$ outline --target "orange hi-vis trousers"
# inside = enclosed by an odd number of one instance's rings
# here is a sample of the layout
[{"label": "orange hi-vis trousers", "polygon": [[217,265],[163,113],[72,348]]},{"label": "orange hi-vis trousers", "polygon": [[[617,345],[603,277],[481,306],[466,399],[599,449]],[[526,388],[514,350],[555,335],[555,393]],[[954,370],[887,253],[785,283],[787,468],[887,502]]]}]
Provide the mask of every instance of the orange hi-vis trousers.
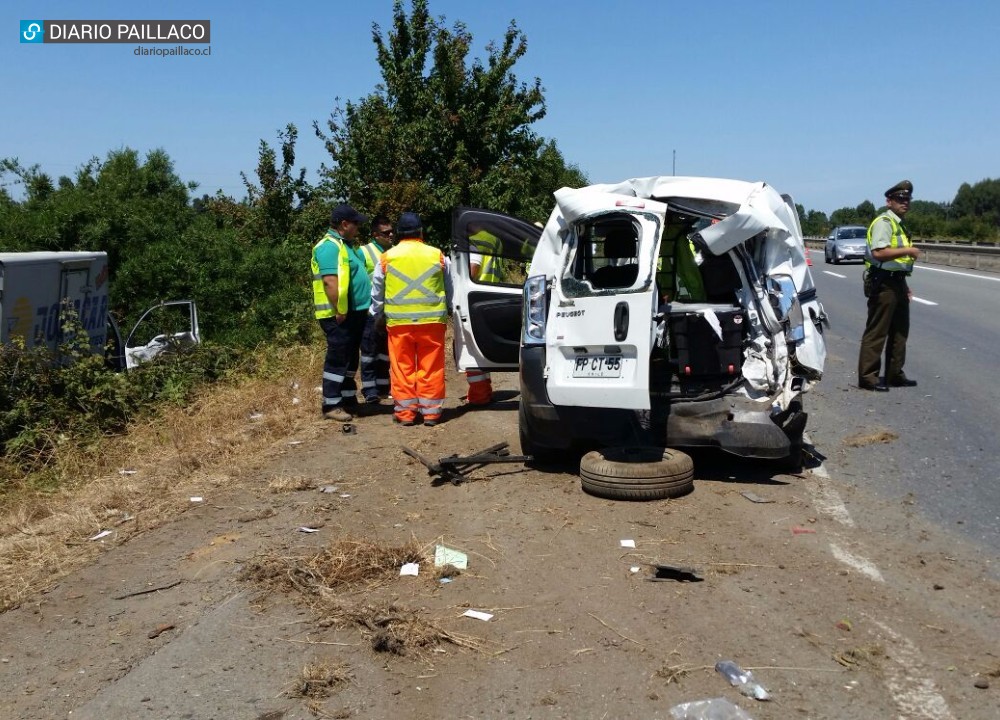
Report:
[{"label": "orange hi-vis trousers", "polygon": [[419,411],[424,420],[439,421],[445,399],[445,341],[446,325],[442,323],[392,325],[387,328],[389,349],[391,393],[394,401],[394,415],[401,422],[414,421]]},{"label": "orange hi-vis trousers", "polygon": [[466,375],[469,385],[468,389],[467,402],[472,405],[484,405],[490,403],[492,396],[492,388],[491,377],[489,373],[479,370],[467,370]]}]

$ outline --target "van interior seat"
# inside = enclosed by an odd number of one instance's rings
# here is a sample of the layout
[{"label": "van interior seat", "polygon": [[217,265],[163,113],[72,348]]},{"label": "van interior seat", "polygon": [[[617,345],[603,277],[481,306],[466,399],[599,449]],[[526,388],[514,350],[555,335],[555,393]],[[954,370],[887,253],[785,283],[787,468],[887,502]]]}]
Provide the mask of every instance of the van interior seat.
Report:
[{"label": "van interior seat", "polygon": [[591,279],[592,285],[597,289],[620,288],[631,287],[637,280],[639,268],[637,250],[637,241],[631,229],[626,230],[614,230],[605,238],[604,247],[604,256],[611,261],[629,260],[629,263],[608,265],[595,270]]}]

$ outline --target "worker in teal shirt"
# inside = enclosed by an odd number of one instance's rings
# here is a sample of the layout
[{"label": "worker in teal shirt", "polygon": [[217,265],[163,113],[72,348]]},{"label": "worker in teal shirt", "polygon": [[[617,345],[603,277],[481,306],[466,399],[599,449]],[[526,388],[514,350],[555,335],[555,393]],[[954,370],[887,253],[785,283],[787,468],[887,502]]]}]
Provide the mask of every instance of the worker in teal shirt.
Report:
[{"label": "worker in teal shirt", "polygon": [[344,423],[354,418],[349,412],[357,407],[357,389],[355,377],[358,369],[360,346],[370,303],[371,285],[362,254],[357,245],[359,225],[368,219],[347,204],[336,207],[331,214],[330,229],[313,248],[312,261],[313,291],[315,314],[326,336],[327,345],[323,374],[322,410],[324,417]]}]

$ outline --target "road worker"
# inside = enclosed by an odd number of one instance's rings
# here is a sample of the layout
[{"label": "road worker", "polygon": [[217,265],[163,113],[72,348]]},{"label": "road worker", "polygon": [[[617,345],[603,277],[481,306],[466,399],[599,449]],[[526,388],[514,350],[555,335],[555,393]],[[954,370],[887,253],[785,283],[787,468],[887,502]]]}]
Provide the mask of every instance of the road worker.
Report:
[{"label": "road worker", "polygon": [[422,222],[416,213],[406,212],[401,215],[396,228],[398,243],[383,254],[372,276],[371,314],[377,315],[384,312],[387,327],[390,363],[390,386],[394,404],[394,421],[405,426],[413,426],[421,417],[425,426],[434,426],[440,422],[445,396],[445,332],[452,305],[452,293],[449,260],[441,251],[423,242]]},{"label": "road worker", "polygon": [[[361,344],[360,368],[361,374],[361,388],[366,404],[376,405],[389,395],[389,368],[388,341],[384,317],[368,314]],[[372,220],[372,240],[360,248],[369,277],[372,276],[384,252],[394,245],[394,231],[391,223],[385,215],[379,215]]]},{"label": "road worker", "polygon": [[[483,284],[496,284],[502,281],[500,272],[499,259],[502,254],[502,245],[500,239],[485,229],[480,223],[469,223],[469,247],[470,279]],[[490,373],[476,369],[470,369],[465,371],[468,384],[467,402],[471,405],[485,405],[491,402],[493,389]]]},{"label": "road worker", "polygon": [[313,248],[311,261],[314,313],[324,332],[327,346],[323,369],[321,410],[325,418],[346,423],[354,418],[349,411],[357,407],[355,376],[358,368],[360,345],[371,298],[370,280],[357,244],[360,224],[368,221],[366,217],[346,203],[333,208],[329,230]]}]

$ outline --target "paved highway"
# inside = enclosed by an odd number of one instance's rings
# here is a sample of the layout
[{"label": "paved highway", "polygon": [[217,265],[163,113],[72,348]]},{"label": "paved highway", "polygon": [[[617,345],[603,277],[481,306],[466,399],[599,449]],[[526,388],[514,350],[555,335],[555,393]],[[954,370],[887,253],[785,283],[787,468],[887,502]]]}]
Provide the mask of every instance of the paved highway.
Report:
[{"label": "paved highway", "polygon": [[[920,383],[916,388],[894,388],[888,393],[872,393],[856,388],[856,370],[859,341],[865,324],[866,304],[861,287],[862,264],[825,265],[821,253],[812,270],[819,293],[832,325],[825,333],[829,354],[824,379],[809,396],[809,434],[818,451],[826,456],[825,466],[832,478],[860,485],[889,501],[907,504],[934,521],[982,546],[990,562],[1000,553],[1000,304],[1000,274],[919,264],[909,282],[915,296],[911,308],[911,328],[905,371]],[[849,438],[874,433],[885,429],[899,437],[889,442],[854,447]],[[877,527],[880,519],[870,516],[867,521]]]}]

